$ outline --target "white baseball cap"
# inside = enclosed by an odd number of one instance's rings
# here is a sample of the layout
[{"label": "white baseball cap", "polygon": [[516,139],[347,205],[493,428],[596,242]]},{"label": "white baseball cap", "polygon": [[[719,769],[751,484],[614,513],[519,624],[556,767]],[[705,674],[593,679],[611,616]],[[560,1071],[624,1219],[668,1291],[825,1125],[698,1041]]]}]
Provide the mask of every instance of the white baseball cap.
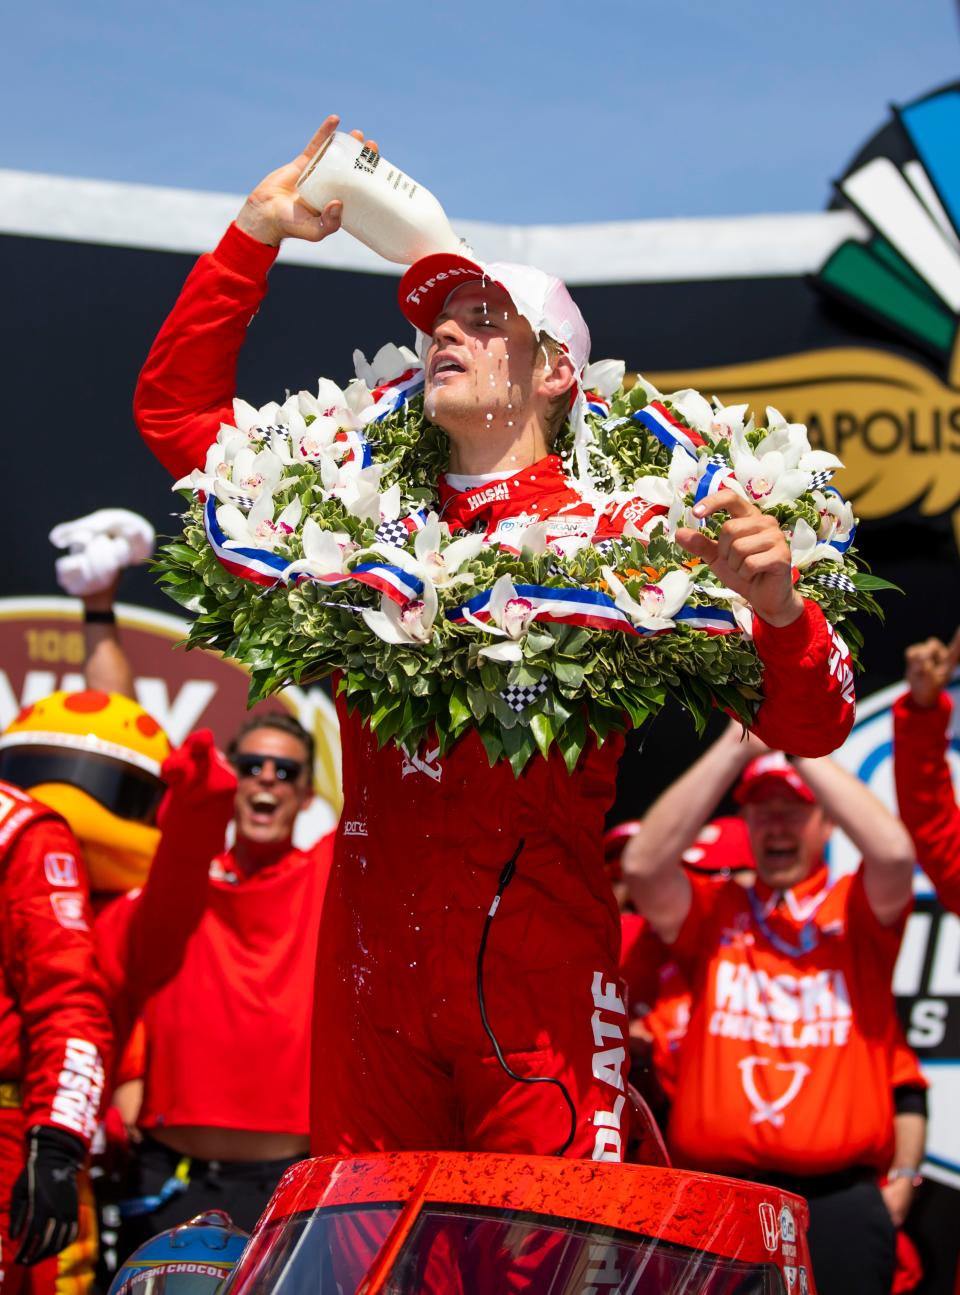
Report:
[{"label": "white baseball cap", "polygon": [[536,335],[544,333],[561,345],[573,361],[579,378],[589,360],[590,333],[580,311],[563,282],[558,278],[531,266],[507,263],[481,263],[456,254],[435,253],[419,259],[404,273],[399,286],[399,302],[402,313],[420,332],[429,335],[451,292],[468,283],[486,282],[498,285],[508,294],[519,314],[526,318]]}]

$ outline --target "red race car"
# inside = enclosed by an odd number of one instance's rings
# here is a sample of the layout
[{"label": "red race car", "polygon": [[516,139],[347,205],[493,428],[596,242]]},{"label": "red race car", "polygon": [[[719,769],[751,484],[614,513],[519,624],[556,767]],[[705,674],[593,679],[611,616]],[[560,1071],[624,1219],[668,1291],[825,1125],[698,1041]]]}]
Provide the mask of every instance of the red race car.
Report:
[{"label": "red race car", "polygon": [[286,1173],[234,1271],[228,1295],[508,1295],[660,1295],[808,1295],[814,1288],[806,1240],[807,1206],[802,1199],[770,1187],[650,1164],[620,1164],[496,1153],[384,1153],[353,1158],[326,1157],[301,1162]]}]

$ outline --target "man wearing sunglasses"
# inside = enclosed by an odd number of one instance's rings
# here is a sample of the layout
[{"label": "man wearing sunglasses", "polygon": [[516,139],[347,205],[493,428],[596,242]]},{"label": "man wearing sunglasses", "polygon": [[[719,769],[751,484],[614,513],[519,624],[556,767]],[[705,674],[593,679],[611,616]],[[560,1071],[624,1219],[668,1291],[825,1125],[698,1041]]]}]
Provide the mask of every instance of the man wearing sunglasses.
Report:
[{"label": "man wearing sunglasses", "polygon": [[[163,853],[163,867],[154,866],[143,893],[115,917],[109,942],[122,953],[126,932],[139,904],[151,905],[149,929],[141,922],[142,937],[155,947],[149,961],[162,960],[169,973],[143,1006],[134,975],[127,989],[130,1009],[141,1010],[147,1042],[143,1100],[138,1122],[141,1139],[122,1212],[125,1218],[120,1248],[126,1253],[157,1232],[212,1207],[226,1209],[239,1226],[251,1230],[284,1170],[308,1153],[310,1009],[318,923],[333,839],[326,837],[308,852],[291,844],[295,820],[312,798],[313,739],[292,717],[280,712],[249,719],[230,743],[226,764],[202,735],[193,734],[164,768],[179,781],[177,836],[181,850]],[[217,854],[210,846],[210,818],[219,820],[221,834],[232,809],[234,843]]]}]

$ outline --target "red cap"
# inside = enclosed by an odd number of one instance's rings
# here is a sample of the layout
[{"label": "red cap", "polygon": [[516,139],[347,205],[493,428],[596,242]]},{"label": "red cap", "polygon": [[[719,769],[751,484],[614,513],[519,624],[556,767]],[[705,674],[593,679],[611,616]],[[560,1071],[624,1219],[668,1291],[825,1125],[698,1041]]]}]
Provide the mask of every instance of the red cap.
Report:
[{"label": "red cap", "polygon": [[736,816],[720,817],[705,824],[701,829],[694,843],[683,852],[682,859],[684,864],[698,871],[709,872],[731,872],[754,868],[754,861],[747,828],[743,818]]},{"label": "red cap", "polygon": [[581,313],[561,280],[534,267],[502,262],[483,264],[454,253],[435,253],[419,259],[403,274],[398,291],[400,309],[407,319],[424,334],[430,333],[450,294],[464,284],[485,281],[495,283],[507,293],[519,313],[525,317],[536,335],[542,332],[557,341],[570,356],[579,375],[589,361],[590,335]]},{"label": "red cap", "polygon": [[814,794],[782,753],[777,752],[759,756],[749,763],[743,773],[734,793],[734,798],[738,804],[746,804],[756,799],[762,794],[769,794],[769,789],[773,788],[780,792],[787,791],[803,802],[812,805],[817,803]]}]

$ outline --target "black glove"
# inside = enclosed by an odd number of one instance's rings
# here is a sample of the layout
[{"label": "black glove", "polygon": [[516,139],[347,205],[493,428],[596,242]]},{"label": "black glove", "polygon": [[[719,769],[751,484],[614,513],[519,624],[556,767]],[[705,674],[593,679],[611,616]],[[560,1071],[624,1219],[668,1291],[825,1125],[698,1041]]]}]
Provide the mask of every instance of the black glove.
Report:
[{"label": "black glove", "polygon": [[79,1208],[76,1174],[86,1157],[86,1148],[79,1138],[61,1129],[36,1125],[27,1134],[27,1162],[14,1184],[10,1206],[10,1234],[12,1239],[23,1237],[14,1261],[31,1266],[59,1253],[77,1237]]}]

